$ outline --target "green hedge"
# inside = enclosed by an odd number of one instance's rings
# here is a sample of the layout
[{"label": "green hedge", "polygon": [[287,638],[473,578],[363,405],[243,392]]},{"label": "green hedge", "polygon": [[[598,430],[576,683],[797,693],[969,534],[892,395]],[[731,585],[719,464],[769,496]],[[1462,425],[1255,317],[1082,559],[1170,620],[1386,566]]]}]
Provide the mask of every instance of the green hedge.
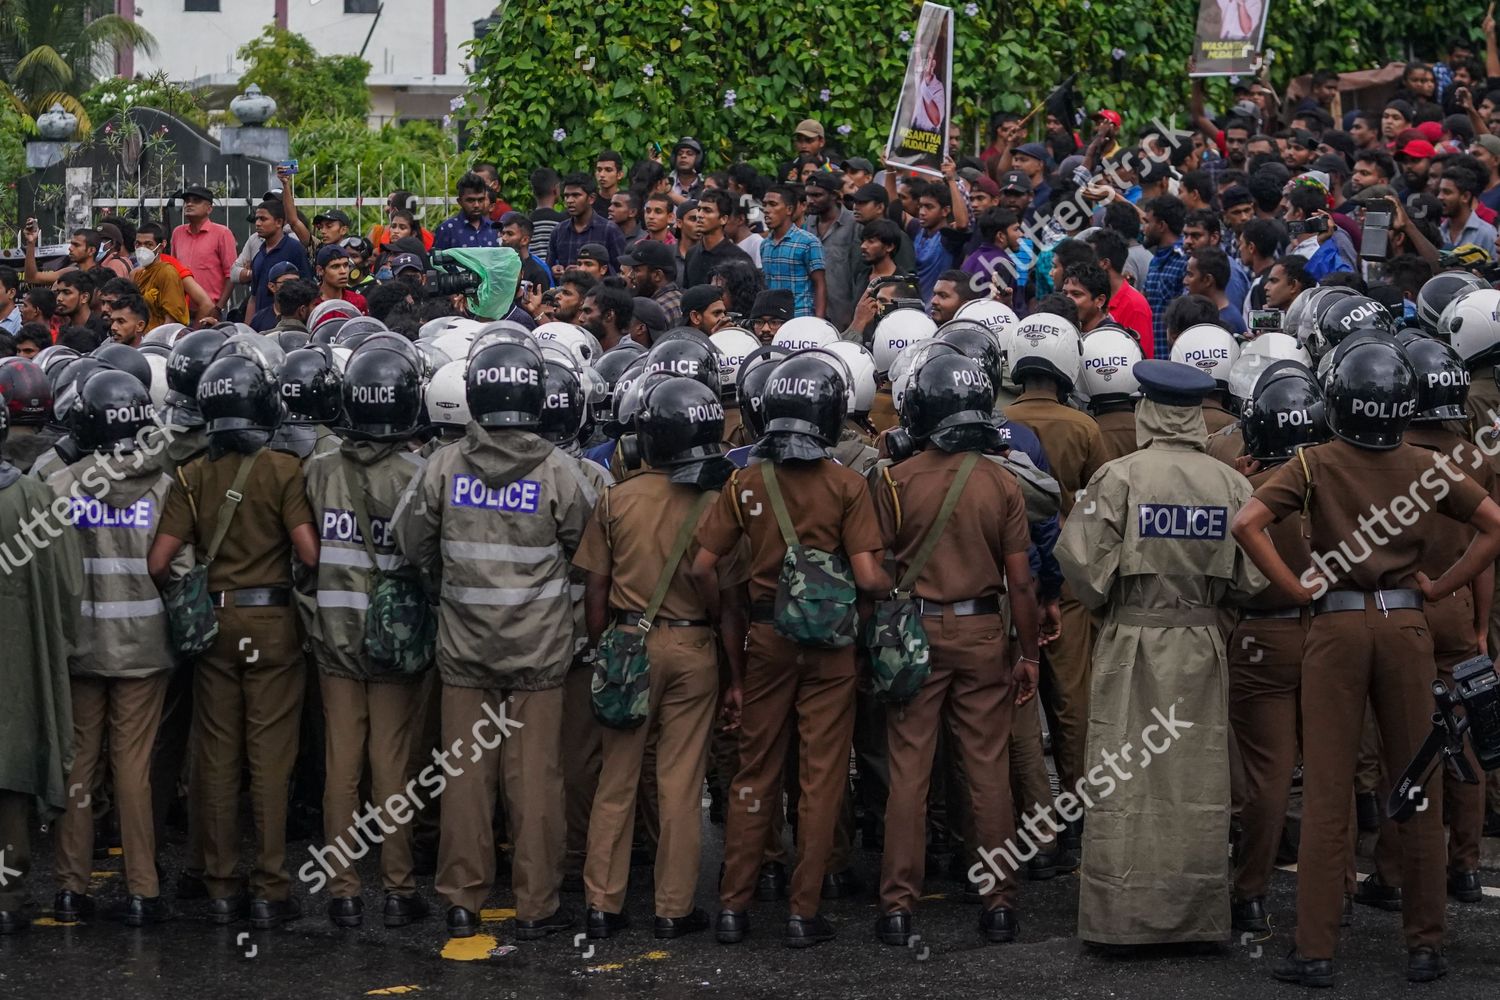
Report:
[{"label": "green hedge", "polygon": [[[507,191],[524,190],[527,171],[540,164],[588,165],[595,151],[610,146],[637,160],[654,139],[668,146],[679,134],[693,134],[707,145],[712,166],[746,157],[765,170],[790,151],[790,127],[802,117],[817,117],[842,149],[867,154],[882,148],[908,48],[901,35],[915,26],[920,3],[885,0],[775,0],[531,0],[509,6],[491,33],[472,43],[474,96],[488,111],[468,127],[478,149],[501,164]],[[1198,0],[1036,0],[1006,4],[985,0],[975,3],[956,2],[955,106],[969,138],[993,110],[1027,110],[1069,72],[1080,72],[1079,88],[1090,108],[1115,107],[1135,121],[1153,114],[1185,121],[1188,84],[1185,74]],[[1435,55],[1459,23],[1476,36],[1487,0],[1443,0],[1391,6],[1371,0],[1271,0],[1268,46],[1273,83],[1324,65],[1347,71],[1405,57],[1408,42],[1419,54]]]}]

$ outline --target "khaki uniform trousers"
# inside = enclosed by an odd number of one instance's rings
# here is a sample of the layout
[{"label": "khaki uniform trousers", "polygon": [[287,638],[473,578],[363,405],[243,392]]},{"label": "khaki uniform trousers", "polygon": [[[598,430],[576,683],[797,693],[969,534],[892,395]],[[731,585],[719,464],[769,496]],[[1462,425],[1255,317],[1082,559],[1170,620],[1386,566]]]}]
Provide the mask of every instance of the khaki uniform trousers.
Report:
[{"label": "khaki uniform trousers", "polygon": [[1072,596],[1070,589],[1064,586],[1060,603],[1061,635],[1043,650],[1040,685],[1053,742],[1053,753],[1062,789],[1073,789],[1089,769],[1085,766],[1089,700],[1095,627],[1091,612]]}]

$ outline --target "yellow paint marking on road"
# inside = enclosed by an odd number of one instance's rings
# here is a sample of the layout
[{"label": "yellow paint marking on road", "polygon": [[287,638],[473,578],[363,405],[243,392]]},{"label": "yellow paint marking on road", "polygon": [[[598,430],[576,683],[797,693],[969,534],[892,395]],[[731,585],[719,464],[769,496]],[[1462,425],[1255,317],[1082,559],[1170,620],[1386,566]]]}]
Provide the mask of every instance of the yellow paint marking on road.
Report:
[{"label": "yellow paint marking on road", "polygon": [[480,920],[484,923],[494,923],[516,918],[516,910],[513,908],[491,908],[480,910]]},{"label": "yellow paint marking on road", "polygon": [[450,938],[443,947],[441,954],[443,958],[456,961],[481,961],[488,958],[491,950],[498,946],[498,941],[494,936],[486,934],[477,934],[467,938]]}]

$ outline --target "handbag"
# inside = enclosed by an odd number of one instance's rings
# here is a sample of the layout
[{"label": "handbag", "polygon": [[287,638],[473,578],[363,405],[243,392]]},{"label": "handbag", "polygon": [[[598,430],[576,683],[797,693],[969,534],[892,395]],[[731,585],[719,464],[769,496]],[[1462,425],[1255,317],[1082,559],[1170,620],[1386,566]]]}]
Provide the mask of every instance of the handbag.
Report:
[{"label": "handbag", "polygon": [[646,648],[646,638],[665,598],[706,505],[716,494],[705,490],[700,496],[679,531],[647,607],[633,629],[628,631],[616,623],[610,625],[601,638],[591,683],[591,703],[594,715],[601,724],[614,729],[632,729],[641,725],[649,715],[650,666]]},{"label": "handbag", "polygon": [[898,582],[889,599],[878,601],[867,628],[866,646],[870,656],[873,692],[877,700],[889,704],[904,704],[916,695],[931,673],[930,643],[911,589],[930,558],[956,506],[965,485],[980,457],[979,452],[970,452],[964,458],[939,510],[918,551]]},{"label": "handbag", "polygon": [[[170,641],[176,653],[189,657],[199,655],[211,647],[219,631],[219,625],[208,587],[208,567],[216,557],[243,496],[243,491],[258,456],[257,452],[252,455],[242,457],[234,479],[219,510],[214,532],[204,556],[183,576],[168,583],[161,592],[168,619]],[[186,493],[195,524],[198,512],[195,501],[179,466],[176,472],[178,481]]]},{"label": "handbag", "polygon": [[788,515],[773,462],[760,464],[769,501],[786,547],[786,552],[779,575],[773,615],[773,627],[778,634],[802,645],[833,649],[849,646],[855,641],[858,623],[857,590],[847,557],[842,552],[829,552],[800,544]]},{"label": "handbag", "polygon": [[437,618],[415,572],[391,572],[381,568],[373,540],[372,526],[364,499],[366,481],[363,475],[352,473],[346,463],[342,471],[349,490],[357,524],[370,565],[370,574],[367,580],[368,606],[366,611],[363,645],[366,660],[374,674],[410,677],[422,673],[432,660],[436,645]]}]

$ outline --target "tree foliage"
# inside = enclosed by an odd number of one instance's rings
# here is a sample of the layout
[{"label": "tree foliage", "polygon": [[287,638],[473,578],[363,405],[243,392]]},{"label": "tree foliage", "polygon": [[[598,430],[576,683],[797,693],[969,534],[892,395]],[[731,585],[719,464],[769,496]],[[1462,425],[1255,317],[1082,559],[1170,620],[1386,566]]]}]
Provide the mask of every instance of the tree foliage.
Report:
[{"label": "tree foliage", "polygon": [[241,47],[236,54],[249,66],[239,82],[242,88],[255,84],[276,101],[278,108],[273,121],[281,125],[290,125],[314,118],[364,118],[370,110],[370,96],[366,81],[371,68],[369,63],[355,55],[319,55],[305,37],[269,24],[260,36]]},{"label": "tree foliage", "polygon": [[80,98],[97,80],[112,73],[112,60],[117,51],[134,47],[151,54],[155,49],[154,37],[142,27],[115,14],[113,0],[0,0],[0,97],[25,117],[29,125],[56,102],[78,117],[80,134],[86,134],[93,127],[90,115]]}]

